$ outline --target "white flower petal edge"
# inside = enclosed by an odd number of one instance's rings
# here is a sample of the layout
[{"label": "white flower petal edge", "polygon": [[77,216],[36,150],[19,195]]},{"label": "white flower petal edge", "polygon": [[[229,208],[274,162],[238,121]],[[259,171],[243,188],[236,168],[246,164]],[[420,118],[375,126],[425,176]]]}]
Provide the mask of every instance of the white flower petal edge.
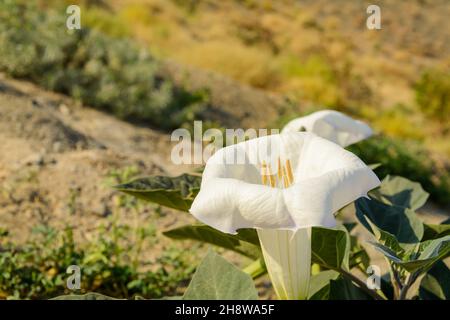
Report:
[{"label": "white flower petal edge", "polygon": [[[302,132],[291,132],[258,138],[221,149],[208,160],[203,175],[201,188],[189,211],[199,220],[223,232],[235,234],[239,228],[279,229],[296,231],[301,228],[316,226],[334,227],[335,223],[333,213],[362,196],[366,196],[368,191],[378,186],[380,182],[376,175],[359,158],[335,144],[310,133]],[[273,188],[261,184],[260,164],[264,162],[275,164],[278,157],[291,160],[294,178],[293,185],[285,189]],[[246,163],[236,164],[228,162],[235,154],[242,155]]]},{"label": "white flower petal edge", "polygon": [[323,110],[311,114],[307,116],[294,119],[284,126],[281,133],[292,132],[298,132],[303,128],[308,132],[314,133],[326,139],[334,142],[344,147],[355,143],[365,139],[373,135],[372,129],[362,121],[356,120],[340,112],[333,110]]}]

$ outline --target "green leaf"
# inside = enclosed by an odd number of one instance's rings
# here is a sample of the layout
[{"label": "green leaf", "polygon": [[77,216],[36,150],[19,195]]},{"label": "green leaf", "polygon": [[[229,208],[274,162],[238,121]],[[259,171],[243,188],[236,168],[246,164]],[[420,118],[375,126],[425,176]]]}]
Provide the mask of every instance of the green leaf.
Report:
[{"label": "green leaf", "polygon": [[450,300],[450,270],[447,266],[443,261],[439,261],[434,265],[424,277],[421,282],[419,290],[419,297],[426,300],[436,300],[434,299]]},{"label": "green leaf", "polygon": [[409,272],[417,272],[422,273],[426,272],[436,263],[450,255],[450,235],[442,238],[427,241],[420,243],[401,255],[384,245],[379,243],[370,243],[379,251],[385,255],[388,259]]},{"label": "green leaf", "polygon": [[370,263],[370,257],[367,252],[360,244],[357,237],[355,236],[350,236],[350,243],[351,241],[350,250],[349,265],[349,269],[351,269],[358,266],[363,270],[365,270],[369,267]]},{"label": "green leaf", "polygon": [[259,298],[251,276],[243,272],[239,269],[214,252],[210,251],[200,264],[197,269],[183,297],[186,300],[201,300],[205,299],[212,300],[255,300]]},{"label": "green leaf", "polygon": [[257,235],[256,230],[252,229],[242,229],[238,230],[238,234],[234,235],[225,233],[206,225],[187,225],[163,232],[164,235],[172,239],[185,240],[194,240],[211,244],[234,251],[251,258],[256,259],[261,256],[261,252]]},{"label": "green leaf", "polygon": [[87,293],[82,295],[78,295],[72,294],[74,295],[64,295],[60,296],[50,299],[51,300],[120,300],[122,299],[118,299],[104,295],[97,293]]},{"label": "green leaf", "polygon": [[[344,223],[343,225],[348,234],[347,241],[349,246],[348,269],[351,269],[358,266],[365,271],[370,264],[370,258],[366,251],[360,244],[357,237],[350,234],[350,233],[357,225],[357,223],[350,222],[352,223]],[[339,229],[344,230],[343,227]]]},{"label": "green leaf", "polygon": [[328,300],[330,291],[330,281],[335,280],[339,277],[339,273],[335,271],[331,270],[327,270],[319,273],[311,277],[310,282],[310,286],[308,296],[308,300]]},{"label": "green leaf", "polygon": [[350,223],[343,223],[343,225],[349,233],[357,226],[357,223],[353,222],[348,222]]},{"label": "green leaf", "polygon": [[337,279],[330,281],[329,300],[374,300],[370,296],[361,289],[355,285],[348,279],[341,277]]},{"label": "green leaf", "polygon": [[132,195],[138,198],[171,208],[183,211],[188,211],[193,201],[199,190],[201,181],[201,177],[195,175],[183,174],[176,177],[158,176],[154,176],[135,180],[128,183],[116,186],[114,188],[125,193]]},{"label": "green leaf", "polygon": [[347,245],[347,235],[345,231],[332,229],[321,227],[312,227],[312,234],[311,247],[312,251],[311,256],[313,262],[318,264],[328,269],[337,270],[341,268],[346,263],[345,258],[347,255],[348,246]]},{"label": "green leaf", "polygon": [[372,242],[371,241],[367,242],[374,246],[375,249],[381,253],[387,258],[393,262],[400,264],[403,262],[402,258],[398,256],[398,255],[395,251],[384,245],[376,242]]},{"label": "green leaf", "polygon": [[381,291],[389,301],[394,299],[394,289],[391,283],[391,278],[390,273],[383,274],[380,280]]},{"label": "green leaf", "polygon": [[419,183],[411,181],[403,177],[397,176],[392,176],[388,175],[383,180],[379,188],[371,192],[370,195],[381,202],[390,205],[394,205],[411,209],[416,210],[423,206],[426,202],[430,194],[426,192]]},{"label": "green leaf", "polygon": [[422,241],[431,240],[443,237],[449,235],[450,235],[450,224],[424,224],[424,234],[422,240]]},{"label": "green leaf", "polygon": [[[429,270],[433,265],[439,261],[444,259],[450,255],[450,236],[446,236],[441,238],[426,241],[419,244],[418,252],[420,255],[416,261],[411,261],[411,264],[415,267],[419,268],[418,263],[420,266],[420,271],[425,272]],[[410,266],[405,266],[406,268]]]},{"label": "green leaf", "polygon": [[397,255],[402,255],[404,254],[404,250],[399,243],[396,237],[390,233],[383,230],[377,227],[370,219],[366,217],[366,220],[369,225],[371,230],[379,244],[380,244],[387,247],[391,250]]},{"label": "green leaf", "polygon": [[422,239],[424,232],[424,227],[422,221],[416,216],[415,212],[408,208],[392,205],[388,205],[375,200],[370,200],[366,198],[360,198],[355,201],[356,213],[358,219],[370,232],[371,230],[370,226],[365,217],[369,218],[371,222],[379,228],[395,236],[400,243],[416,243]]}]

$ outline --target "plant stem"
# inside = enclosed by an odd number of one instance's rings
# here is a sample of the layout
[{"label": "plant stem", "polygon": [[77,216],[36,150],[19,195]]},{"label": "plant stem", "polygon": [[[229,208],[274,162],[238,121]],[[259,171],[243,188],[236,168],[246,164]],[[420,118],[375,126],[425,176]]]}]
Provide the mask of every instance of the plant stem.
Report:
[{"label": "plant stem", "polygon": [[243,269],[244,272],[248,274],[254,279],[256,279],[265,274],[267,270],[266,269],[264,262],[262,259],[258,259],[254,261],[249,265]]},{"label": "plant stem", "polygon": [[390,265],[391,281],[393,287],[394,295],[394,300],[398,300],[400,295],[400,292],[403,287],[403,284],[397,271],[392,264],[388,261],[389,265]]},{"label": "plant stem", "polygon": [[406,300],[407,293],[408,291],[414,283],[417,278],[419,274],[420,273],[412,273],[414,274],[410,274],[405,284],[400,291],[399,300]]},{"label": "plant stem", "polygon": [[366,284],[366,283],[351,273],[342,269],[338,271],[342,274],[342,275],[358,285],[359,288],[364,291],[376,300],[386,300],[385,298],[380,295],[375,291],[368,288]]}]

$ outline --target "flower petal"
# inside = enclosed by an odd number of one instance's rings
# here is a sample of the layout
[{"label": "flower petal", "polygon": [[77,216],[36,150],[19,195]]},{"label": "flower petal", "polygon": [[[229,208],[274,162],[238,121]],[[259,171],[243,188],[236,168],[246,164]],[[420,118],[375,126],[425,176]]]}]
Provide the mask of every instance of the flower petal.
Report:
[{"label": "flower petal", "polygon": [[[364,195],[370,190],[378,186],[380,182],[374,173],[356,156],[337,145],[310,133],[291,132],[285,134],[262,137],[244,142],[221,149],[208,160],[203,175],[201,189],[193,203],[190,212],[199,220],[223,232],[235,234],[237,229],[246,228],[296,230],[307,227],[316,226],[331,227],[335,225],[333,213],[347,204]],[[266,162],[275,165],[277,157],[284,157],[291,160],[295,184],[285,189],[274,188],[262,185],[259,167]],[[233,164],[227,161],[229,154],[235,155],[242,152],[247,163]]]},{"label": "flower petal", "polygon": [[324,110],[313,113],[307,116],[298,118],[291,121],[282,129],[282,133],[289,132],[298,132],[303,128],[308,132],[314,133],[326,139],[334,142],[344,147],[360,141],[370,137],[373,133],[372,129],[366,124],[361,121],[353,119],[350,117],[340,112],[332,110]]},{"label": "flower petal", "polygon": [[311,266],[311,228],[303,228],[295,232],[286,230],[258,230],[258,236],[260,241],[265,263],[272,283],[277,295],[281,299],[287,299],[291,300],[306,299],[308,295]]}]

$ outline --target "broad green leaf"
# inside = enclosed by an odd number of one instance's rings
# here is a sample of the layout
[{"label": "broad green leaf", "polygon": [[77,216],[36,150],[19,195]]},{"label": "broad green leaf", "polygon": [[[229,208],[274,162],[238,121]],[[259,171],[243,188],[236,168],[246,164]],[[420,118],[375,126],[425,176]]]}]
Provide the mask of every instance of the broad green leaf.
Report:
[{"label": "broad green leaf", "polygon": [[387,274],[382,275],[380,284],[381,286],[381,290],[385,296],[388,300],[393,300],[394,298],[394,289],[391,283],[391,277],[389,273],[385,273]]},{"label": "broad green leaf", "polygon": [[350,243],[351,243],[350,247],[349,268],[350,269],[359,266],[362,270],[366,270],[370,264],[370,257],[367,252],[360,244],[357,237],[351,235],[350,238]]},{"label": "broad green leaf", "polygon": [[347,239],[349,246],[348,270],[358,266],[365,270],[370,264],[370,258],[365,249],[360,245],[357,237],[349,234],[356,227],[357,223],[345,223],[343,224],[348,234]]},{"label": "broad green leaf", "polygon": [[397,176],[392,176],[388,175],[383,180],[379,188],[371,192],[370,195],[376,199],[388,205],[394,205],[411,209],[416,210],[423,206],[426,202],[430,194],[426,192],[419,183],[411,181],[403,177]]},{"label": "broad green leaf", "polygon": [[337,279],[330,281],[329,300],[374,300],[368,294],[361,289],[355,285],[348,279],[341,277]]},{"label": "broad green leaf", "polygon": [[410,272],[417,272],[422,273],[427,271],[436,263],[450,255],[450,235],[442,238],[427,241],[420,243],[416,246],[408,251],[402,256],[385,245],[378,243],[371,243],[375,248],[386,256],[390,260],[399,266]]},{"label": "broad green leaf", "polygon": [[115,186],[115,189],[134,196],[138,198],[171,208],[183,211],[188,211],[193,201],[199,190],[201,181],[201,177],[195,175],[183,174],[177,177],[155,176],[138,179],[122,185]]},{"label": "broad green leaf", "polygon": [[353,222],[348,222],[350,223],[343,223],[343,225],[349,233],[357,226],[357,223]]},{"label": "broad green leaf", "polygon": [[328,300],[330,291],[330,281],[335,280],[339,277],[339,273],[335,271],[331,270],[327,270],[319,273],[311,277],[310,281],[310,285],[308,297],[308,300]]},{"label": "broad green leaf", "polygon": [[312,234],[311,247],[312,251],[311,256],[313,262],[318,264],[328,269],[337,270],[341,268],[345,262],[345,256],[346,258],[348,248],[347,243],[347,236],[345,231],[319,227],[312,227]]},{"label": "broad green leaf", "polygon": [[422,241],[431,240],[443,237],[444,236],[450,235],[450,224],[424,224],[424,234],[422,240]]},{"label": "broad green leaf", "polygon": [[369,241],[368,243],[374,246],[375,249],[381,253],[387,258],[393,262],[400,264],[403,262],[402,258],[398,256],[398,254],[394,251],[388,247],[382,244],[375,242],[373,242]]},{"label": "broad green leaf", "polygon": [[443,261],[439,261],[434,265],[424,277],[421,282],[419,290],[419,297],[426,300],[436,300],[434,299],[450,300],[450,270],[447,266]]},{"label": "broad green leaf", "polygon": [[377,227],[370,219],[366,217],[366,220],[369,225],[371,230],[375,237],[378,242],[379,243],[387,247],[397,254],[399,255],[403,255],[404,254],[404,250],[399,243],[396,237],[390,233],[383,230]]},{"label": "broad green leaf", "polygon": [[194,240],[211,244],[231,250],[256,260],[261,256],[260,248],[256,230],[252,229],[242,229],[238,230],[238,234],[234,235],[225,233],[206,225],[187,225],[163,232],[164,235],[170,238],[181,240]]},{"label": "broad green leaf", "polygon": [[201,300],[205,299],[212,300],[254,300],[259,298],[251,276],[245,273],[214,252],[210,251],[197,268],[197,269],[183,297],[186,300]]},{"label": "broad green leaf", "polygon": [[372,231],[365,217],[369,218],[371,222],[380,229],[389,233],[396,237],[400,243],[417,243],[422,239],[424,232],[424,227],[422,222],[412,210],[404,207],[384,204],[376,200],[370,200],[366,198],[360,198],[355,201],[356,213],[358,220],[370,231]]},{"label": "broad green leaf", "polygon": [[79,295],[72,294],[70,295],[64,295],[60,296],[50,299],[51,300],[120,300],[122,299],[118,299],[104,295],[97,293],[85,293],[87,294]]}]

